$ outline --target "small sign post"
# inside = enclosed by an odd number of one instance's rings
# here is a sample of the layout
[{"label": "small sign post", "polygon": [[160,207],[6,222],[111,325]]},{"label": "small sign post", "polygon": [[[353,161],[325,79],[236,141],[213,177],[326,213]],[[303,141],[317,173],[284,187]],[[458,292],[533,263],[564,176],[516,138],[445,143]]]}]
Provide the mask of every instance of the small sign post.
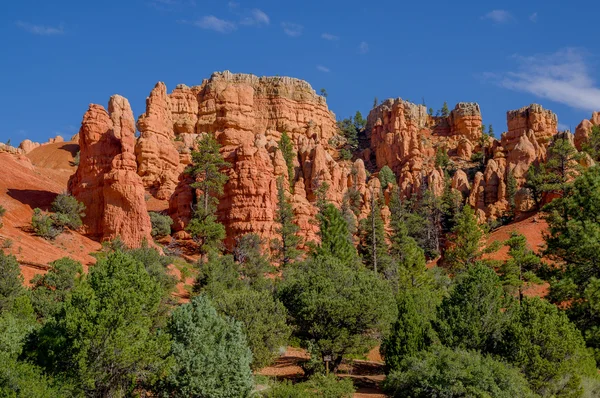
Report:
[{"label": "small sign post", "polygon": [[323,358],[324,361],[326,365],[326,374],[329,375],[329,362],[331,362],[332,358],[330,355],[325,355]]}]

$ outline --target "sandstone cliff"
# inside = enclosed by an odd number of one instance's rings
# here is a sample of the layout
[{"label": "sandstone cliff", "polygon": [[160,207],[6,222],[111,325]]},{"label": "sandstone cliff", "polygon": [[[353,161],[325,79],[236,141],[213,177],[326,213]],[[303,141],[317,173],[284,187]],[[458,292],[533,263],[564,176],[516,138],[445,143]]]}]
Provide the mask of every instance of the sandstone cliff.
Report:
[{"label": "sandstone cliff", "polygon": [[134,150],[135,138],[134,118],[128,101],[122,97],[117,95],[110,98],[108,112],[102,106],[92,104],[84,115],[79,135],[80,161],[79,167],[68,183],[69,192],[86,206],[83,230],[84,233],[98,240],[108,240],[120,237],[128,246],[138,247],[144,239],[152,242],[150,234],[151,228],[150,221],[146,208],[142,179],[138,175]]}]

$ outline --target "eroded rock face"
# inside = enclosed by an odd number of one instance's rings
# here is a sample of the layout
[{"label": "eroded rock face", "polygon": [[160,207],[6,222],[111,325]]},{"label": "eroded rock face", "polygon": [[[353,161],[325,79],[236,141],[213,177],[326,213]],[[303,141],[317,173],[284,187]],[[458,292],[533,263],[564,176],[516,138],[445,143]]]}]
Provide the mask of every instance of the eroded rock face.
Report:
[{"label": "eroded rock face", "polygon": [[171,102],[167,94],[166,87],[163,83],[158,83],[152,91],[146,101],[146,112],[138,118],[137,127],[140,132],[140,136],[135,147],[138,166],[137,170],[142,179],[145,188],[158,199],[168,200],[174,191],[183,168],[180,162],[180,156],[174,142],[175,136],[173,129],[174,125],[172,115]]},{"label": "eroded rock face", "polygon": [[129,247],[139,247],[144,239],[151,243],[151,226],[145,203],[143,182],[137,173],[137,164],[134,150],[135,140],[134,118],[128,100],[115,94],[109,101],[108,112],[101,106],[92,104],[84,116],[79,134],[80,156],[80,164],[75,174],[70,179],[68,185],[69,192],[86,206],[86,215],[84,219],[83,232],[98,240],[111,240],[119,236]]},{"label": "eroded rock face", "polygon": [[538,144],[546,146],[551,138],[557,133],[558,119],[556,114],[549,110],[544,109],[540,104],[531,104],[529,106],[507,112],[507,117],[508,131],[503,138],[507,141],[507,146],[505,147],[508,151],[512,150],[513,141],[518,140],[519,137],[531,130]]},{"label": "eroded rock face", "polygon": [[[335,116],[328,109],[324,98],[317,95],[307,82],[296,79],[281,77],[262,77],[224,72],[214,74],[200,86],[190,87],[179,85],[169,96],[173,134],[184,143],[191,134],[210,134],[215,136],[221,146],[221,153],[232,166],[225,170],[229,178],[218,206],[218,218],[225,225],[227,233],[226,245],[231,246],[237,236],[254,231],[267,240],[274,236],[277,225],[274,221],[277,204],[276,180],[281,177],[295,188],[290,198],[305,240],[314,240],[316,233],[315,226],[311,222],[316,212],[315,203],[318,184],[329,184],[328,199],[339,205],[347,188],[352,170],[352,165],[337,162],[333,157],[334,151],[328,141],[337,134]],[[189,186],[192,181],[189,176],[182,175],[169,203],[169,211],[175,222],[174,229],[181,230],[190,220],[197,195]],[[296,154],[294,176],[288,177],[286,163],[277,145],[284,130],[291,138]]]},{"label": "eroded rock face", "polygon": [[587,120],[588,119],[584,120],[576,127],[574,139],[574,144],[579,151],[583,150],[583,146],[588,140],[593,128],[596,126],[600,126],[600,112],[594,112],[591,119]]}]

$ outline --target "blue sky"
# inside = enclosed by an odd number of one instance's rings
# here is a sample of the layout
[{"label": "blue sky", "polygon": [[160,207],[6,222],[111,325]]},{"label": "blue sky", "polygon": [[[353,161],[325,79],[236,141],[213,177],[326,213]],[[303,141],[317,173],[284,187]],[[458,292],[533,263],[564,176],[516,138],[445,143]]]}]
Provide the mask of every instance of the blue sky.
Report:
[{"label": "blue sky", "polygon": [[443,102],[476,101],[481,105],[484,123],[492,123],[497,134],[506,129],[505,112],[536,102],[558,113],[561,125],[573,128],[594,110],[600,111],[600,46],[598,25],[600,2],[596,1],[417,1],[321,1],[133,0],[84,1],[80,0],[7,0],[0,3],[0,119],[0,142],[11,138],[14,144],[26,138],[41,141],[57,134],[69,137],[76,132],[89,103],[107,104],[109,96],[117,93],[129,98],[136,117],[144,111],[145,98],[157,81],[164,81],[170,91],[179,83],[198,85],[214,71],[228,70],[261,75],[286,75],[308,80],[317,91],[323,87],[329,92],[328,103],[339,119],[360,110],[367,114],[375,98],[400,97],[438,109]]}]

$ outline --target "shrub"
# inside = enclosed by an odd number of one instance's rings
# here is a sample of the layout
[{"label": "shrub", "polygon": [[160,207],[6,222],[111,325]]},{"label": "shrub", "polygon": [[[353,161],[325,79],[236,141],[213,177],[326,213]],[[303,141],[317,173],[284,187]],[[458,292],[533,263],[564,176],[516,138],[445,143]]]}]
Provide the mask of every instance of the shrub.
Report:
[{"label": "shrub", "polygon": [[340,156],[342,160],[350,160],[352,159],[352,155],[351,151],[345,148],[344,148],[340,150]]},{"label": "shrub", "polygon": [[355,392],[351,379],[347,378],[343,379],[339,379],[332,375],[327,376],[321,375],[316,375],[304,382],[293,384],[287,380],[272,387],[261,395],[265,398],[351,398]]},{"label": "shrub", "polygon": [[382,190],[387,188],[389,184],[395,185],[396,183],[396,176],[392,170],[386,165],[387,166],[383,166],[379,172],[378,177],[381,183]]},{"label": "shrub", "polygon": [[173,220],[169,216],[154,212],[149,212],[152,227],[151,234],[153,237],[158,238],[164,237],[170,235],[171,231],[171,227]]},{"label": "shrub", "polygon": [[253,355],[252,369],[259,369],[269,365],[278,355],[279,349],[286,346],[291,332],[290,328],[286,323],[287,311],[281,302],[273,298],[269,291],[256,291],[246,288],[239,290],[228,290],[214,299],[215,306],[220,313],[233,318],[243,324],[243,330],[248,339],[248,343]]},{"label": "shrub", "polygon": [[171,353],[175,360],[170,372],[159,385],[160,396],[169,397],[189,397],[193,396],[217,398],[236,397],[249,397],[253,389],[253,380],[250,364],[253,358],[242,330],[242,325],[232,319],[219,316],[209,300],[203,296],[197,296],[189,303],[175,309],[168,325],[168,330],[173,339]]},{"label": "shrub", "polygon": [[390,285],[362,265],[357,266],[351,263],[344,263],[337,258],[323,255],[308,260],[301,264],[284,270],[284,280],[279,291],[280,297],[290,314],[296,327],[296,335],[307,344],[312,342],[320,356],[331,355],[333,360],[333,370],[340,364],[344,355],[365,353],[377,343],[376,337],[387,333],[391,324],[396,317],[397,311]]},{"label": "shrub", "polygon": [[62,231],[61,229],[55,227],[54,222],[51,216],[42,212],[38,207],[34,211],[32,218],[32,227],[35,234],[45,239],[53,239],[57,237]]},{"label": "shrub", "polygon": [[527,382],[518,370],[504,363],[482,355],[475,351],[454,350],[440,346],[431,352],[424,351],[403,361],[399,370],[391,372],[384,383],[384,390],[393,397],[493,397],[502,398],[525,397],[536,397],[528,387]]},{"label": "shrub", "polygon": [[74,230],[76,230],[81,227],[82,223],[81,218],[85,216],[85,206],[74,197],[68,194],[59,194],[52,203],[51,207],[51,211],[55,213],[53,216],[54,224],[58,229],[68,228]]}]

